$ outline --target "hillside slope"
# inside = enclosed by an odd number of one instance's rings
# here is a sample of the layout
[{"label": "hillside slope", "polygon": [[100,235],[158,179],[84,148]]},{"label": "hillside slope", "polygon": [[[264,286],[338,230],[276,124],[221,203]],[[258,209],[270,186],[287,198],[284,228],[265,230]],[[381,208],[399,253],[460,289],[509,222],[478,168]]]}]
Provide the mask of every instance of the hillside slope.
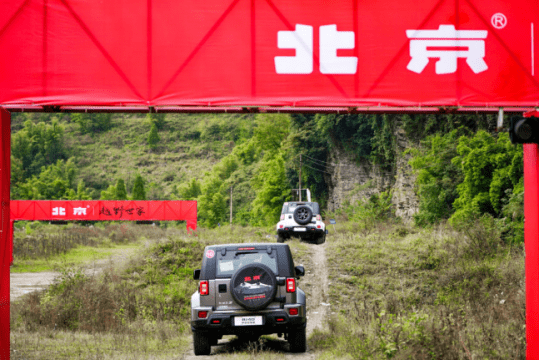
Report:
[{"label": "hillside slope", "polygon": [[49,125],[56,117],[64,130],[64,143],[69,157],[74,157],[76,168],[75,185],[82,178],[93,199],[99,199],[101,191],[116,183],[117,179],[123,179],[130,194],[136,174],[140,173],[147,183],[147,199],[173,199],[176,191],[175,187],[192,179],[201,179],[206,171],[210,170],[215,163],[230,152],[240,137],[235,131],[243,131],[249,137],[251,122],[244,116],[234,116],[218,117],[212,114],[193,115],[185,114],[168,114],[164,116],[162,129],[158,132],[160,139],[155,150],[149,147],[147,139],[152,124],[145,114],[113,114],[111,118],[111,128],[107,131],[91,133],[82,133],[80,125],[72,120],[73,114],[14,114],[12,122],[13,135],[22,129],[24,121],[31,120],[36,124],[42,120]]}]

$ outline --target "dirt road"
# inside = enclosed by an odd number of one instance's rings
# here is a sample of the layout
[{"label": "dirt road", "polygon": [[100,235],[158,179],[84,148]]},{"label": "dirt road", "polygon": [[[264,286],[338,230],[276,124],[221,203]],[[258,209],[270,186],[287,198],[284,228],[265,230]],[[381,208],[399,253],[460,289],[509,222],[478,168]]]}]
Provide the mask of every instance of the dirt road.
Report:
[{"label": "dirt road", "polygon": [[[326,243],[321,245],[308,244],[311,254],[310,262],[304,264],[306,269],[306,274],[300,281],[299,286],[307,293],[307,336],[309,337],[315,328],[324,328],[327,314],[329,310],[329,304],[327,304],[328,284],[328,271],[326,259]],[[243,343],[239,341],[233,336],[229,336],[225,337],[219,341],[218,346],[213,346],[211,355],[207,356],[194,356],[192,346],[183,358],[187,360],[221,359],[230,358],[230,354],[238,351],[247,352],[254,352],[258,350],[268,351],[269,354],[276,353],[276,358],[282,359],[311,360],[316,359],[316,354],[308,348],[306,353],[297,354],[289,353],[288,348],[288,343],[283,339],[274,335],[270,338],[261,338],[258,343]]]},{"label": "dirt road", "polygon": [[[60,276],[60,272],[38,272],[34,273],[10,273],[10,301],[16,300],[23,295],[34,291],[43,290],[49,286]],[[107,265],[114,263],[125,262],[134,251],[133,249],[123,249],[106,259],[95,260],[83,266],[84,272],[88,277],[101,272]]]}]

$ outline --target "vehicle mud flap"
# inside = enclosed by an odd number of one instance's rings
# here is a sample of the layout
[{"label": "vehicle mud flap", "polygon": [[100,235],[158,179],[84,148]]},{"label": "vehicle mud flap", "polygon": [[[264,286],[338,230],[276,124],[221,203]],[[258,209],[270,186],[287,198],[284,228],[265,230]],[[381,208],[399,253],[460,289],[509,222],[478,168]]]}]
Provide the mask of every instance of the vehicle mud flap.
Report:
[{"label": "vehicle mud flap", "polygon": [[235,302],[248,310],[260,310],[265,308],[274,300],[277,290],[277,285],[276,276],[272,270],[267,266],[259,263],[252,263],[242,267],[231,277],[231,294]]}]

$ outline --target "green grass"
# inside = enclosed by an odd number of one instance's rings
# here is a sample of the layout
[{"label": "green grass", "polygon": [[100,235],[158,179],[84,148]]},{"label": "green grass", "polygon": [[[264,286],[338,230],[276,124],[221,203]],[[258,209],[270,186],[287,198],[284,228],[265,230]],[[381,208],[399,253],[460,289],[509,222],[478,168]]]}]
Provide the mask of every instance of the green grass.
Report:
[{"label": "green grass", "polygon": [[87,246],[81,246],[70,250],[66,253],[53,256],[49,258],[31,259],[23,259],[14,261],[10,271],[14,273],[55,271],[65,267],[78,266],[119,254],[123,254],[127,251],[133,251],[141,247],[143,244],[121,244],[117,245],[113,244],[105,248],[99,248]]},{"label": "green grass", "polygon": [[187,349],[192,339],[185,334],[169,324],[154,323],[156,324],[132,324],[129,332],[116,333],[112,332],[104,333],[94,333],[74,331],[54,330],[47,330],[36,333],[17,329],[11,331],[11,347],[10,356],[11,360],[55,359],[59,360],[84,359],[115,359],[119,360],[158,359],[178,359]]},{"label": "green grass", "polygon": [[458,359],[481,358],[497,359],[524,358],[525,350],[524,311],[523,247],[502,244],[500,236],[477,224],[475,230],[483,242],[499,242],[497,250],[486,254],[484,244],[470,241],[470,234],[460,233],[443,226],[423,230],[390,223],[383,224],[362,234],[351,231],[341,231],[328,243],[327,254],[331,280],[330,289],[331,316],[328,320],[328,331],[316,330],[310,338],[311,347],[322,352],[321,359],[343,357],[369,359]]},{"label": "green grass", "polygon": [[[318,359],[521,359],[525,357],[524,255],[522,247],[505,245],[498,240],[497,235],[477,225],[475,242],[468,241],[471,236],[443,226],[430,229],[411,228],[397,223],[385,223],[356,232],[354,224],[342,223],[336,233],[329,234],[326,245],[327,261],[330,274],[327,327],[315,330],[308,341],[308,346]],[[192,279],[192,270],[200,267],[204,246],[217,243],[274,242],[273,233],[264,228],[223,226],[216,229],[200,229],[193,235],[172,229],[147,228],[145,237],[155,239],[139,249],[123,267],[107,267],[100,276],[88,277],[76,269],[65,269],[59,281],[45,292],[26,295],[11,306],[12,349],[20,351],[20,359],[71,358],[91,359],[102,358],[126,359],[181,358],[192,342],[189,327],[189,300],[197,285]],[[262,348],[242,347],[222,353],[224,358],[259,359],[277,359],[283,357],[284,347],[270,336],[264,340]],[[317,271],[312,262],[310,245],[292,239],[289,243],[296,265],[304,264],[306,271]],[[483,240],[498,246],[486,252]]]}]

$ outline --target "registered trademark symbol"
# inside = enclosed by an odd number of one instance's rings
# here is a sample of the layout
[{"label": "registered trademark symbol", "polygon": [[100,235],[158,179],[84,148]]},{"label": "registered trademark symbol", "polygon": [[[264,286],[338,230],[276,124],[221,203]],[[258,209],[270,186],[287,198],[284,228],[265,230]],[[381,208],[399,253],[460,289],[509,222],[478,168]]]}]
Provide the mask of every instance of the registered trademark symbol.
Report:
[{"label": "registered trademark symbol", "polygon": [[507,19],[505,15],[501,13],[495,13],[491,18],[491,23],[495,28],[500,29],[504,28],[507,24]]}]

